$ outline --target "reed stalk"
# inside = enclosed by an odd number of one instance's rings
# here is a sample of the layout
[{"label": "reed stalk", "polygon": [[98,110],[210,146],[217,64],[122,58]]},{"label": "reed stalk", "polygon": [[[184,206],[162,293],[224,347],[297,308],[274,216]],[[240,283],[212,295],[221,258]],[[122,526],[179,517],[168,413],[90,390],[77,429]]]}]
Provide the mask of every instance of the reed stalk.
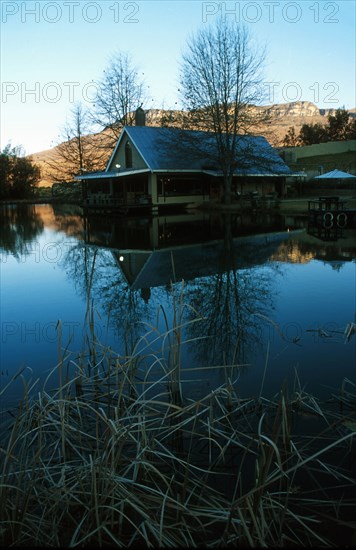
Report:
[{"label": "reed stalk", "polygon": [[[4,426],[0,441],[0,543],[5,546],[83,546],[87,545],[125,547],[140,545],[150,547],[245,546],[336,546],[341,540],[350,545],[356,528],[353,512],[356,502],[354,491],[355,473],[352,467],[356,431],[354,418],[355,384],[345,380],[341,393],[333,399],[343,407],[320,402],[297,386],[291,389],[283,385],[278,395],[268,399],[263,394],[263,378],[258,397],[240,398],[233,380],[227,374],[225,383],[196,400],[184,397],[184,367],[182,363],[182,348],[184,344],[184,285],[179,296],[174,299],[175,310],[171,327],[164,310],[165,332],[159,335],[157,327],[151,327],[130,356],[121,356],[99,342],[95,336],[95,313],[93,305],[88,301],[89,334],[81,354],[73,360],[67,346],[59,355],[58,363],[34,398],[32,385],[25,381],[23,398]],[[317,433],[308,434],[305,411],[316,416],[319,428]],[[56,391],[46,389],[50,378],[58,372],[60,385]],[[64,376],[64,364],[70,364],[73,374]],[[146,375],[137,377],[143,368]]]}]

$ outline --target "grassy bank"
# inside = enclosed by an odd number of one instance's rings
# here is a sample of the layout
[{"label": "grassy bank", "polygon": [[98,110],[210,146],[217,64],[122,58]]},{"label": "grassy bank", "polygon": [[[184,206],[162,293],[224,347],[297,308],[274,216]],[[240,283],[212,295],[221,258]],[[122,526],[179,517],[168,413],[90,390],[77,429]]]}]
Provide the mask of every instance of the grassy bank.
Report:
[{"label": "grassy bank", "polygon": [[[160,335],[155,326],[137,345],[130,356],[120,356],[95,339],[93,311],[87,313],[88,327],[82,353],[75,356],[59,345],[59,360],[48,379],[58,378],[58,391],[47,390],[48,383],[39,391],[24,380],[24,396],[16,411],[10,411],[3,419],[0,460],[0,541],[2,545],[59,547],[64,546],[170,547],[223,546],[338,546],[352,543],[356,527],[355,518],[355,385],[346,379],[340,391],[326,405],[302,390],[297,379],[293,388],[284,387],[272,398],[264,398],[262,390],[249,398],[239,396],[233,381],[239,374],[239,365],[224,366],[226,382],[199,399],[186,399],[182,387],[182,364],[184,299],[182,294],[174,300],[174,322]],[[0,394],[3,400],[7,390],[5,386]],[[158,344],[153,352],[152,341]]]},{"label": "grassy bank", "polygon": [[[314,197],[308,196],[290,199],[278,199],[272,202],[266,201],[258,205],[257,212],[273,211],[280,214],[297,215],[307,215],[308,211],[308,200],[317,199],[317,195]],[[44,193],[34,198],[0,201],[1,204],[68,204],[82,205],[82,200],[80,197],[62,194],[53,195]],[[250,200],[242,201],[243,202],[234,200],[230,205],[226,205],[218,201],[213,201],[200,204],[190,204],[190,210],[198,209],[202,209],[213,212],[222,212],[237,213],[241,212],[252,211],[252,204]],[[346,201],[346,205],[348,209],[356,209],[356,200],[355,196],[346,196],[341,198]]]}]

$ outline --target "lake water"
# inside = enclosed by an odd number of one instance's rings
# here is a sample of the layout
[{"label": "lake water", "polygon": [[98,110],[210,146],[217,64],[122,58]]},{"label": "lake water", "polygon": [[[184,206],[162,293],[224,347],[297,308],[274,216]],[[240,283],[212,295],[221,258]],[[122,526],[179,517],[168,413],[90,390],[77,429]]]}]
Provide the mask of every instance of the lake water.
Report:
[{"label": "lake water", "polygon": [[[163,360],[171,361],[169,342],[178,335],[171,327],[181,325],[181,376],[184,396],[196,397],[232,378],[241,396],[276,394],[285,379],[292,386],[298,380],[302,388],[325,400],[339,391],[344,378],[356,383],[356,333],[346,338],[345,331],[348,325],[356,322],[356,231],[352,229],[316,233],[303,217],[259,216],[238,213],[227,215],[200,213],[137,219],[84,218],[78,206],[29,205],[1,206],[0,268],[1,272],[1,348],[0,389],[6,386],[12,375],[22,367],[25,380],[39,381],[31,392],[35,393],[57,363],[63,356],[68,365],[75,365],[83,349],[87,326],[85,317],[88,306],[95,312],[94,336],[119,354],[147,356],[138,366],[137,377],[142,381],[146,376],[155,377]],[[2,401],[2,408],[18,402],[24,383],[22,379],[17,379]],[[59,381],[54,373],[49,379],[47,387],[55,386]]]}]

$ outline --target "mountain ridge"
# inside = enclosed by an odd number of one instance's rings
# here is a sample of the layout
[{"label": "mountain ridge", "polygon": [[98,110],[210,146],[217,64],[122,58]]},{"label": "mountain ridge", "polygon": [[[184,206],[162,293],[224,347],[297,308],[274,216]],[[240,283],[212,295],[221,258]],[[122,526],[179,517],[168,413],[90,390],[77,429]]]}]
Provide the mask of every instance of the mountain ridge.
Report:
[{"label": "mountain ridge", "polygon": [[[279,147],[283,145],[283,140],[290,127],[294,126],[297,135],[303,124],[314,124],[319,123],[323,125],[327,124],[329,115],[335,115],[337,108],[322,109],[318,108],[315,104],[309,101],[298,101],[286,103],[268,105],[266,106],[251,106],[258,113],[267,113],[271,116],[271,120],[265,126],[261,125],[257,130],[258,134],[264,136],[270,143],[273,147]],[[62,144],[59,144],[52,148],[28,155],[41,169],[41,179],[39,183],[39,187],[53,186],[54,178],[53,165],[59,162],[60,158],[58,150]],[[183,111],[164,109],[146,109],[146,125],[151,126],[157,126],[168,125],[177,126]],[[96,134],[89,134],[86,138],[90,137],[95,142],[96,138],[102,145],[106,130]],[[98,169],[104,169],[112,150],[108,150],[107,158]],[[348,110],[351,116],[356,117],[356,108]]]}]

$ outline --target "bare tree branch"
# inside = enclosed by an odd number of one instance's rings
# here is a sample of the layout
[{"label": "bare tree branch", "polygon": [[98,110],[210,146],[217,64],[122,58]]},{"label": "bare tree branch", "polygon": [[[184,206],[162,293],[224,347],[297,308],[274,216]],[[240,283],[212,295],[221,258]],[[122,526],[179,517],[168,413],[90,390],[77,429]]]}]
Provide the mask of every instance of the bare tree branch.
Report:
[{"label": "bare tree branch", "polygon": [[104,71],[103,79],[101,80],[92,118],[94,123],[107,130],[111,148],[115,145],[124,125],[133,125],[136,108],[141,107],[146,100],[146,87],[143,81],[138,75],[138,70],[128,53],[119,52],[112,57],[107,67]]},{"label": "bare tree branch", "polygon": [[74,176],[87,171],[92,171],[104,168],[107,157],[99,146],[99,138],[95,134],[91,133],[92,128],[89,113],[85,109],[81,103],[75,103],[70,112],[69,118],[63,127],[59,139],[59,144],[54,148],[52,156],[47,162],[48,177],[55,182],[73,182]]}]

